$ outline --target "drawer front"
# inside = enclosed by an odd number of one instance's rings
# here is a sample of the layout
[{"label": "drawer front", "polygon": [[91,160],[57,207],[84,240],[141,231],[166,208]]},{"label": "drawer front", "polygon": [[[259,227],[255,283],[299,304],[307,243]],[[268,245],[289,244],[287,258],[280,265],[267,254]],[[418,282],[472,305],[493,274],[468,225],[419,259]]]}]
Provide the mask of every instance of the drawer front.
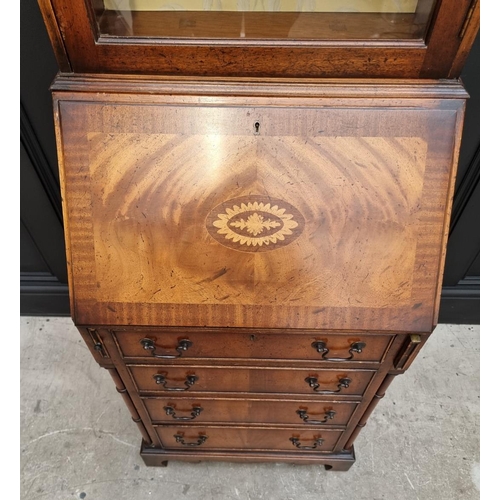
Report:
[{"label": "drawer front", "polygon": [[338,441],[343,431],[339,430],[310,430],[271,428],[222,427],[214,426],[198,427],[186,426],[157,426],[156,429],[163,447],[167,449],[228,449],[261,450],[277,450],[306,453],[311,452],[331,452]]},{"label": "drawer front", "polygon": [[246,423],[293,424],[312,425],[321,427],[336,426],[346,426],[357,406],[357,402],[308,401],[237,399],[179,398],[146,398],[144,403],[153,422],[160,423],[218,423],[223,422]]},{"label": "drawer front", "polygon": [[234,367],[184,367],[146,366],[129,366],[139,391],[148,392],[172,393],[187,392],[227,392],[300,394],[338,396],[362,396],[374,375],[375,371],[371,370],[320,370]]},{"label": "drawer front", "polygon": [[165,359],[176,359],[181,357],[188,359],[205,359],[222,358],[315,360],[327,363],[338,362],[381,362],[393,336],[389,335],[371,335],[355,333],[343,334],[326,334],[316,332],[268,334],[255,333],[251,331],[241,332],[177,330],[169,331],[146,331],[141,332],[131,331],[121,331],[113,332],[124,358]]}]

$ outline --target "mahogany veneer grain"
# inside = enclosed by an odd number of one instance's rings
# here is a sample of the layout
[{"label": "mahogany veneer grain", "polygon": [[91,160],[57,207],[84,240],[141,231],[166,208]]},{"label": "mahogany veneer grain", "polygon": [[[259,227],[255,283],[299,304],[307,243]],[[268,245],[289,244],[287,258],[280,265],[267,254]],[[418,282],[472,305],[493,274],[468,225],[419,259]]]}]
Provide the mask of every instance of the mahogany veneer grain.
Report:
[{"label": "mahogany veneer grain", "polygon": [[279,461],[326,465],[329,470],[347,470],[354,461],[353,442],[393,377],[407,369],[435,327],[465,97],[462,87],[454,82],[347,82],[321,81],[309,92],[310,81],[216,80],[122,78],[118,80],[89,76],[57,79],[54,89],[73,317],[97,361],[110,370],[148,445],[140,453],[147,465],[164,465],[170,460]]},{"label": "mahogany veneer grain", "polygon": [[419,0],[414,15],[349,14],[246,13],[244,30],[239,12],[134,12],[132,31],[99,0],[38,0],[61,71],[52,86],[62,194],[72,316],[95,360],[109,371],[143,437],[141,455],[147,465],[164,466],[171,460],[213,460],[323,464],[329,470],[348,470],[355,460],[353,442],[395,376],[409,367],[436,325],[466,94],[457,78],[479,28],[479,0]]}]

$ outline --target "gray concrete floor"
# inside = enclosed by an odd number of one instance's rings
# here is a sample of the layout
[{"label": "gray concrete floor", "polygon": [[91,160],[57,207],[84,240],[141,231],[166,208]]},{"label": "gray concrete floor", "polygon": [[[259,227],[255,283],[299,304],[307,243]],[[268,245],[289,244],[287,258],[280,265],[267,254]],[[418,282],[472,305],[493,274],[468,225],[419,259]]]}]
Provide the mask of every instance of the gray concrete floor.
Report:
[{"label": "gray concrete floor", "polygon": [[440,325],[406,374],[396,378],[356,442],[357,461],[349,472],[327,472],[320,466],[297,466],[285,464],[169,463],[168,468],[146,468],[139,456],[140,436],[109,375],[97,365],[68,318],[41,318],[23,317],[21,321],[21,499],[154,500],[258,500],[450,500],[479,499],[479,326]]}]

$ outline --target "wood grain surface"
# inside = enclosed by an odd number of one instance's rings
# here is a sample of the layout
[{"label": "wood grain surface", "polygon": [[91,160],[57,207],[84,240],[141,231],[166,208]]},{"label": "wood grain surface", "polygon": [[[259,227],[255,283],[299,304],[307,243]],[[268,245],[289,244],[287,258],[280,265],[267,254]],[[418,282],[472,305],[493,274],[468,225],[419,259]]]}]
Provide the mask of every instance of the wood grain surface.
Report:
[{"label": "wood grain surface", "polygon": [[[231,98],[159,97],[114,95],[113,102],[101,101],[99,95],[85,94],[86,101],[67,100],[55,94],[62,127],[61,164],[67,214],[66,221],[75,301],[73,314],[78,324],[274,327],[430,331],[437,288],[447,201],[452,180],[453,154],[461,99],[407,101],[382,99],[337,99],[335,108],[318,98],[293,98],[293,87],[287,87],[286,105],[273,98]],[[246,234],[251,245],[267,231],[280,231],[285,222],[276,215],[281,210],[290,215],[293,206],[303,218],[300,236],[283,247],[268,239],[269,252],[248,252],[241,241],[229,248],[220,242],[207,229],[207,217],[239,224],[237,230]],[[226,211],[230,206],[242,211],[236,218]],[[259,207],[248,205],[257,198],[263,202]],[[214,208],[227,207],[214,216]]]},{"label": "wood grain surface", "polygon": [[[310,430],[274,428],[274,429],[259,428],[205,426],[193,428],[186,426],[174,426],[157,426],[156,430],[164,447],[168,449],[226,449],[230,446],[233,451],[240,449],[267,450],[282,450],[291,452],[295,451],[300,454],[331,452],[342,433],[340,430],[320,430],[316,429]],[[323,440],[314,450],[300,449],[293,445],[289,438],[297,438],[302,447],[311,447],[319,439]],[[198,446],[192,446],[199,441],[201,436],[205,436],[207,440]],[[182,436],[185,444],[176,441],[175,435]]]},{"label": "wood grain surface", "polygon": [[[280,368],[237,366],[230,369],[226,366],[194,366],[190,367],[158,365],[130,365],[129,369],[139,391],[144,395],[153,394],[157,396],[175,393],[201,393],[212,392],[221,393],[306,394],[312,397],[325,397],[322,393],[314,390],[306,379],[312,377],[317,379],[319,386],[319,391],[337,391],[326,395],[331,397],[356,396],[363,396],[375,374],[375,370],[360,370],[347,368],[343,370],[331,369]],[[197,378],[188,389],[185,382],[190,375]],[[340,380],[350,378],[349,387],[339,387]],[[161,384],[156,381],[156,374],[162,377]]]},{"label": "wood grain surface", "polygon": [[[205,328],[200,330],[188,329],[174,329],[167,331],[143,329],[139,331],[133,329],[113,332],[124,360],[138,359],[142,362],[147,359],[153,362],[163,356],[177,356],[176,361],[225,358],[283,360],[295,360],[318,361],[330,366],[333,362],[323,359],[322,354],[313,345],[316,341],[324,342],[328,350],[326,358],[338,358],[347,360],[336,362],[345,363],[381,362],[393,337],[389,335],[377,334],[371,335],[353,332],[343,335],[324,332],[290,331],[270,331],[266,333],[257,332],[253,329],[230,331],[226,329],[218,330]],[[141,342],[145,338],[154,342],[154,351],[145,349]],[[186,350],[177,351],[177,346],[184,340],[192,343]],[[360,352],[351,352],[352,345],[361,342],[365,344]]]},{"label": "wood grain surface", "polygon": [[[303,306],[320,307],[348,307],[351,303],[376,308],[410,305],[418,232],[418,207],[421,202],[427,144],[420,138],[325,137],[258,136],[107,134],[88,134],[89,159],[96,263],[97,297],[98,302],[258,305]],[[205,222],[215,206],[224,201],[240,209],[246,202],[251,203],[256,193],[265,204],[268,196],[296,206],[306,219],[305,227],[293,227],[282,243],[301,229],[303,234],[290,246],[282,247],[279,241],[264,243],[267,253],[241,253],[249,247],[243,239],[228,250],[208,235]],[[288,112],[274,118],[270,109],[262,122],[299,119]],[[243,222],[266,209],[246,208],[239,215]],[[172,121],[189,120],[183,111],[173,110]],[[197,109],[198,120],[203,123],[210,116]],[[271,200],[276,213],[284,208]],[[247,230],[247,242],[252,243],[253,233]],[[218,217],[227,215],[221,208]]]},{"label": "wood grain surface", "polygon": [[[388,17],[377,15],[273,13],[134,13],[127,20],[105,13],[102,0],[38,0],[62,71],[53,88],[72,315],[95,359],[109,371],[145,441],[141,453],[147,465],[166,465],[168,459],[322,463],[346,471],[354,461],[353,441],[395,375],[406,370],[436,324],[466,93],[459,82],[416,79],[457,77],[479,26],[479,0],[419,0],[415,14]],[[412,338],[419,341],[408,351]]]},{"label": "wood grain surface", "polygon": [[[240,399],[195,397],[187,399],[171,398],[150,398],[144,399],[144,403],[154,423],[179,423],[186,424],[187,422],[176,422],[175,418],[192,418],[193,408],[200,408],[199,415],[190,421],[193,425],[200,423],[220,423],[273,424],[281,424],[311,426],[314,421],[319,422],[313,425],[319,428],[328,428],[332,426],[346,426],[358,403],[354,402],[325,400],[321,402],[304,400],[295,401],[274,399],[262,400],[251,398]],[[304,421],[297,412],[302,411],[308,418]],[[175,413],[166,414],[166,407],[173,408]],[[324,418],[330,412],[334,412],[334,416],[330,418]]]},{"label": "wood grain surface", "polygon": [[[433,1],[419,1],[415,15],[397,22],[397,18],[368,20],[361,14],[354,23],[338,16],[330,23],[324,22],[328,15],[320,14],[321,18],[293,14],[279,18],[278,22],[268,17],[274,28],[265,30],[267,38],[246,38],[247,27],[242,25],[240,19],[222,27],[216,20],[207,25],[206,14],[227,16],[232,13],[204,13],[197,19],[179,17],[178,13],[168,13],[173,21],[158,23],[163,13],[155,13],[146,20],[143,13],[137,13],[132,31],[121,19],[114,23],[113,30],[118,34],[128,34],[128,37],[101,35],[98,20],[102,13],[102,4],[97,3],[97,13],[90,9],[85,0],[38,0],[43,11],[55,50],[68,56],[68,65],[61,56],[62,70],[78,73],[172,75],[269,77],[404,78],[445,78],[458,76],[466,54],[470,49],[478,28],[479,10],[471,0],[440,0],[427,24]],[[262,36],[262,19],[257,15],[260,24],[250,23],[249,36]],[[275,29],[281,38],[269,38]],[[300,36],[311,37],[311,29],[314,38],[305,39]],[[103,22],[103,31],[110,31]],[[143,36],[148,32],[156,36]],[[138,36],[131,36],[136,29]],[[174,36],[165,37],[166,32]],[[167,32],[165,26],[170,24]]]}]

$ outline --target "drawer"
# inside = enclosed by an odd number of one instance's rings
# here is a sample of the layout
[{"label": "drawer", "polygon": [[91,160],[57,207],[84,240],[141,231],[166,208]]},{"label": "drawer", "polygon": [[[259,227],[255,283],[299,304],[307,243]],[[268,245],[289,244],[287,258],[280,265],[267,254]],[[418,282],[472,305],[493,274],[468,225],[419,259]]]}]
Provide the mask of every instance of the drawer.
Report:
[{"label": "drawer", "polygon": [[248,329],[244,332],[230,331],[198,331],[188,330],[154,331],[146,330],[141,332],[133,331],[115,331],[114,335],[124,358],[169,359],[183,358],[192,359],[232,358],[257,359],[284,359],[333,362],[381,362],[393,337],[394,336],[380,334],[372,335],[356,333],[340,334],[331,334],[319,332],[308,332],[294,333],[290,332],[261,334]]},{"label": "drawer", "polygon": [[260,400],[256,399],[206,398],[148,398],[143,401],[153,422],[160,423],[216,423],[227,422],[255,424],[295,424],[312,425],[320,427],[337,426],[346,426],[359,403],[344,401],[328,401],[280,400],[276,399]]},{"label": "drawer", "polygon": [[157,426],[156,430],[163,447],[167,449],[221,449],[268,450],[295,451],[304,453],[311,452],[331,452],[342,434],[343,430],[321,430],[315,429],[309,430],[274,428],[255,428],[216,426],[193,427],[189,426]]},{"label": "drawer", "polygon": [[229,392],[302,394],[315,395],[344,396],[362,396],[367,388],[375,373],[375,370],[316,370],[293,368],[210,367],[206,366],[196,367],[133,365],[129,367],[138,389],[143,392],[164,392],[176,393],[189,391],[194,392]]}]

